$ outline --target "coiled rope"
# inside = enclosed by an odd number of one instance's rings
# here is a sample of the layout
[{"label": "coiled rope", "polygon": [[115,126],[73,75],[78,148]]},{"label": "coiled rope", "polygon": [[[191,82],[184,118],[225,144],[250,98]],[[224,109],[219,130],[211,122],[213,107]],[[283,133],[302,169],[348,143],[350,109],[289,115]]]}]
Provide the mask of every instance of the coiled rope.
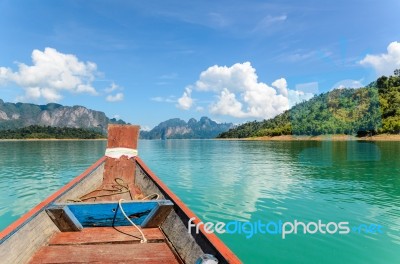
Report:
[{"label": "coiled rope", "polygon": [[124,199],[120,199],[118,203],[120,209],[125,218],[139,231],[142,237],[141,241],[139,242],[143,243],[147,243],[147,240],[144,234],[140,228],[128,217],[123,209],[122,205],[122,201],[126,201]]},{"label": "coiled rope", "polygon": [[[131,191],[130,190],[129,186],[125,183],[123,179],[122,179],[118,177],[114,179],[116,184],[111,186],[111,189],[102,188],[100,189],[96,189],[76,199],[69,199],[66,201],[71,202],[83,202],[92,199],[94,199],[95,202],[98,197],[104,197],[116,195],[127,193],[129,193],[131,200],[133,200]],[[160,195],[156,193],[151,193],[153,194],[148,195],[141,199],[142,200],[158,200],[160,197]],[[111,193],[95,195],[94,196],[84,197],[96,192],[100,192],[102,191],[112,192]]]},{"label": "coiled rope", "polygon": [[[116,184],[111,186],[111,189],[103,188],[94,190],[76,199],[70,199],[67,201],[74,202],[82,202],[87,200],[94,199],[95,202],[97,198],[102,197],[117,195],[127,193],[129,193],[132,200],[132,195],[130,190],[128,186],[124,181],[123,179],[119,178],[115,178],[115,182]],[[109,192],[111,193],[102,194],[86,197],[85,196],[92,194],[96,192],[100,192],[103,191]]]}]

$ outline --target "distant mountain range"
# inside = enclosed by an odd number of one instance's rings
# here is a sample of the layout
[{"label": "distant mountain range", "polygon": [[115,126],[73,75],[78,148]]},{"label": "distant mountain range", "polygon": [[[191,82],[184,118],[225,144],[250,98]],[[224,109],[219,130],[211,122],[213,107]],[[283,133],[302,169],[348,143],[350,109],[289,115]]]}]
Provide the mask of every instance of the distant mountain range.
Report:
[{"label": "distant mountain range", "polygon": [[140,136],[141,139],[199,139],[214,138],[221,133],[227,131],[233,127],[233,123],[218,123],[214,121],[207,117],[200,117],[202,118],[198,121],[192,117],[187,123],[183,120],[178,118],[170,119],[161,123],[149,131],[141,131]]},{"label": "distant mountain range", "polygon": [[[65,106],[55,103],[51,103],[44,105],[40,105],[28,103],[13,103],[5,102],[0,99],[0,130],[15,130],[32,126],[42,126],[80,128],[87,129],[103,133],[107,132],[108,124],[127,124],[122,120],[117,120],[114,118],[108,118],[104,112],[92,110],[82,106]],[[178,118],[168,120],[161,123],[150,131],[141,131],[140,137],[143,139],[164,139],[168,138],[175,139],[204,138],[214,138],[218,135],[234,127],[232,123],[224,123],[220,124],[206,117],[202,117],[199,121],[193,118],[186,122]]]},{"label": "distant mountain range", "polygon": [[62,127],[80,128],[89,129],[105,133],[107,129],[108,124],[125,124],[125,122],[121,120],[111,119],[106,116],[104,112],[92,110],[82,106],[64,106],[59,104],[51,103],[44,105],[39,105],[27,103],[6,103],[0,99],[0,130],[15,129],[26,127],[33,125],[43,126]]}]

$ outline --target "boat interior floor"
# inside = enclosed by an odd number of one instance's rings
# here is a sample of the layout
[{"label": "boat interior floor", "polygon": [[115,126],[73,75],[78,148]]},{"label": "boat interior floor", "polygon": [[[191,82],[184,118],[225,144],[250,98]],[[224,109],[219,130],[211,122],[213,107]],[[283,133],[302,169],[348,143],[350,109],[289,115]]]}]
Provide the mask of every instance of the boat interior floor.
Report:
[{"label": "boat interior floor", "polygon": [[140,243],[141,235],[136,229],[131,226],[122,226],[118,227],[95,227],[85,228],[78,232],[60,232],[53,235],[47,245],[38,250],[29,263],[142,263],[146,264],[151,263],[182,263],[167,240],[162,231],[158,228],[146,228],[142,229],[148,241],[147,243]]},{"label": "boat interior floor", "polygon": [[119,182],[117,178],[116,183],[106,184],[103,183],[102,186],[84,195],[76,200],[75,202],[92,202],[113,201],[117,201],[121,199],[128,200],[139,200],[143,198],[142,192],[139,188],[132,184],[127,184]]}]

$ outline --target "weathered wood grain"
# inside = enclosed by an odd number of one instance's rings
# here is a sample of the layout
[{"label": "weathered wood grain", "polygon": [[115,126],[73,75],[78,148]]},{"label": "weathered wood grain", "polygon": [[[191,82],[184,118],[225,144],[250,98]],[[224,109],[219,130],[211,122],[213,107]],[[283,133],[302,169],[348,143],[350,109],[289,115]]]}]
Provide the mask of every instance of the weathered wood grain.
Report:
[{"label": "weathered wood grain", "polygon": [[173,208],[173,203],[168,200],[168,202],[159,203],[157,208],[152,213],[142,224],[142,226],[148,228],[161,226],[161,225],[170,213]]},{"label": "weathered wood grain", "polygon": [[124,125],[110,124],[108,127],[108,137],[107,148],[111,148],[120,147],[128,148],[137,149],[138,143],[139,134],[140,126],[132,125]]},{"label": "weathered wood grain", "polygon": [[57,232],[59,232],[57,228],[50,219],[46,213],[42,211],[34,218],[27,224],[21,227],[18,232],[13,234],[6,240],[1,243],[0,250],[0,263],[27,263],[27,262],[37,250],[47,243],[51,236]]},{"label": "weathered wood grain", "polygon": [[42,248],[29,263],[141,263],[145,264],[162,263],[179,263],[166,243],[148,243],[146,244],[111,244],[89,245],[77,245],[55,246],[50,246]]},{"label": "weathered wood grain", "polygon": [[[49,245],[61,245],[94,244],[117,243],[139,243],[142,238],[138,230],[132,226],[122,226],[120,227],[108,227],[86,228],[79,232],[64,232],[58,233],[49,240]],[[164,242],[165,238],[163,234],[159,228],[143,228],[142,231],[149,243],[155,243]]]},{"label": "weathered wood grain", "polygon": [[[103,196],[98,197],[95,201],[116,201],[120,199],[133,199],[141,193],[139,189],[134,185],[135,172],[136,168],[136,163],[133,158],[129,158],[125,156],[118,158],[119,159],[107,157],[105,162],[102,186],[98,189],[106,189],[110,185],[114,185],[117,179],[121,179],[126,184],[129,189],[129,193],[125,193]],[[140,126],[124,125],[109,125],[108,130],[108,137],[107,148],[116,148],[120,147],[125,148],[137,149]],[[98,195],[102,195],[106,192],[102,192]]]},{"label": "weathered wood grain", "polygon": [[78,182],[74,188],[72,188],[61,195],[55,202],[60,203],[64,203],[68,202],[72,200],[76,200],[83,196],[87,193],[100,187],[101,184],[104,171],[104,160],[102,164],[93,171],[86,177],[79,182]]},{"label": "weathered wood grain", "polygon": [[82,225],[80,223],[76,218],[73,213],[69,210],[68,206],[63,205],[57,206],[54,205],[45,210],[47,213],[56,226],[58,227],[60,231],[64,232],[71,231],[79,231],[83,229]]}]

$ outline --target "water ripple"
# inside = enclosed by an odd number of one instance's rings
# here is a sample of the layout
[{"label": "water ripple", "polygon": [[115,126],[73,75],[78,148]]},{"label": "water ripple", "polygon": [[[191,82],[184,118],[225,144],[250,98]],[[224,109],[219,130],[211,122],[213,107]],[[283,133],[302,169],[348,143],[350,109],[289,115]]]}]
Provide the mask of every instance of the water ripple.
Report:
[{"label": "water ripple", "polygon": [[[332,222],[348,221],[351,227],[374,224],[382,226],[383,234],[363,233],[351,233],[347,235],[297,234],[283,239],[278,235],[256,233],[251,239],[242,234],[224,234],[220,236],[245,263],[400,263],[398,251],[400,243],[400,142],[377,142],[375,148],[357,148],[357,144],[342,142],[263,142],[196,140],[169,140],[164,141],[140,141],[139,146],[140,155],[155,173],[204,221],[218,222],[241,221],[276,221],[291,222],[295,220],[307,222],[315,221]],[[3,228],[81,172],[103,154],[105,146],[104,142],[90,142],[0,142],[0,227]],[[364,153],[370,149],[379,149],[379,159],[367,160],[371,153]]]},{"label": "water ripple", "polygon": [[105,142],[97,141],[60,141],[8,142],[1,141],[0,146],[0,229],[4,228],[19,217],[83,171],[103,155],[105,147]]}]

